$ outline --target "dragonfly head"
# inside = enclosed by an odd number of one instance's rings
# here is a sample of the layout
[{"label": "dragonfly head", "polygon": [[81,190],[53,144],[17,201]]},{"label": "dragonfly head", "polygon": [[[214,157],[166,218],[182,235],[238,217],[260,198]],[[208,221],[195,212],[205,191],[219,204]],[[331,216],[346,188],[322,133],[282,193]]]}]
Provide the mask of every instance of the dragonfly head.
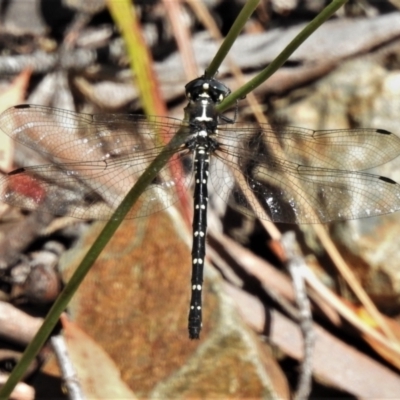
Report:
[{"label": "dragonfly head", "polygon": [[207,99],[215,104],[219,103],[231,93],[230,89],[226,86],[214,78],[208,79],[203,76],[195,79],[188,83],[185,87],[186,93],[186,97],[191,100],[195,102],[200,100]]}]

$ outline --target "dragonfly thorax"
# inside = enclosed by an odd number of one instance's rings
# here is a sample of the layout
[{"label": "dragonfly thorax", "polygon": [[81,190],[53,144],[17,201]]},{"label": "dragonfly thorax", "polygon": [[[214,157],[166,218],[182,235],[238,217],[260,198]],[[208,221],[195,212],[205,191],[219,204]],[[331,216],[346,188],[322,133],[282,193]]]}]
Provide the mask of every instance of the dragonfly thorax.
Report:
[{"label": "dragonfly thorax", "polygon": [[218,124],[219,114],[216,109],[216,105],[222,101],[226,96],[230,94],[230,90],[226,86],[214,79],[208,79],[203,76],[190,82],[185,86],[186,96],[190,101],[185,109],[185,118],[189,123],[192,129],[192,133],[205,131],[209,134],[214,134]]}]

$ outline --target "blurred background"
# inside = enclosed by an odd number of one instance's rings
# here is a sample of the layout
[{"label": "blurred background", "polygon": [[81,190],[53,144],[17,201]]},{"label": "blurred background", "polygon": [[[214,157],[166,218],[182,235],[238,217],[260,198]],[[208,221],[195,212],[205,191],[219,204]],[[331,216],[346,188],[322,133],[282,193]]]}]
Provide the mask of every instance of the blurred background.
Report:
[{"label": "blurred background", "polygon": [[[73,366],[88,398],[289,398],[296,388],[303,353],[294,293],[276,244],[280,233],[295,231],[300,253],[313,280],[307,280],[312,305],[316,343],[312,367],[313,389],[310,398],[396,398],[400,392],[400,355],[398,351],[400,299],[399,213],[326,225],[326,237],[313,225],[278,224],[266,229],[259,221],[236,211],[210,191],[209,230],[204,291],[203,329],[200,341],[188,341],[187,320],[190,290],[190,230],[191,200],[158,213],[124,222],[83,283],[62,324]],[[84,0],[0,0],[0,112],[23,102],[87,113],[141,114],[146,111],[156,115],[183,118],[185,84],[203,73],[244,4],[244,0],[148,0],[127,4],[121,1]],[[238,121],[254,123],[258,111],[267,122],[313,129],[383,128],[400,136],[400,17],[398,1],[349,0],[332,18],[314,33],[266,83],[238,103]],[[105,223],[66,217],[56,218],[41,211],[29,212],[1,204],[0,240],[0,383],[19,359],[53,301]],[[321,0],[262,0],[216,76],[233,91],[257,74],[330,2]],[[62,375],[48,343],[25,376],[29,398],[69,398],[62,391]],[[34,165],[49,162],[0,132],[0,167],[3,174],[27,163]],[[132,27],[129,15],[136,16],[140,28],[131,35],[143,38],[135,48],[120,34],[124,16]],[[369,171],[400,182],[399,158]],[[131,71],[130,59],[150,56],[151,65],[145,78]],[[354,287],[362,287],[373,305],[356,294]],[[149,90],[139,92],[144,79]]]}]

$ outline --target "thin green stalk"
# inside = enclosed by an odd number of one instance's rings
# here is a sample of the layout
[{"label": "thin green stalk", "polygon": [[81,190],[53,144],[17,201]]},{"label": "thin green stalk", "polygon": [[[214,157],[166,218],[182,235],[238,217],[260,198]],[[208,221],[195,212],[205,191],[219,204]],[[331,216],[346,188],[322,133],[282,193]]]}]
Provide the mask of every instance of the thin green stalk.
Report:
[{"label": "thin green stalk", "polygon": [[65,309],[93,264],[112,237],[124,218],[146,188],[155,178],[160,170],[179,146],[185,141],[187,134],[182,127],[178,132],[148,167],[125,197],[103,229],[102,231],[80,264],[51,309],[42,325],[33,339],[26,349],[22,357],[5,384],[0,391],[0,400],[7,400],[15,386],[19,382],[27,368],[31,363],[42,347],[57,323],[61,314]]},{"label": "thin green stalk", "polygon": [[[113,215],[112,219],[107,223],[91,248],[86,255],[52,308],[35,337],[26,349],[20,361],[14,369],[8,380],[0,391],[0,400],[7,400],[14,387],[22,377],[25,371],[45,342],[58,321],[61,314],[67,306],[70,300],[93,264],[129,211],[142,193],[157,175],[159,170],[165,165],[172,154],[185,140],[185,129],[180,129],[178,133],[149,166],[134,186],[128,193]],[[340,7],[348,0],[333,0],[285,49],[268,67],[255,78],[231,95],[219,105],[218,109],[221,113],[234,104],[236,100],[243,97],[266,80],[287,60],[294,50]],[[239,17],[240,21],[235,23],[221,48],[206,71],[206,76],[211,77],[215,75],[219,67],[250,14],[260,0],[249,0]]]},{"label": "thin green stalk", "polygon": [[206,78],[211,78],[215,76],[217,72],[219,67],[225,58],[234,43],[236,39],[239,35],[249,18],[257,7],[261,0],[248,0],[239,14],[220,47],[210,64],[206,69],[204,74]]},{"label": "thin green stalk", "polygon": [[220,112],[224,112],[231,107],[240,99],[244,98],[245,96],[263,83],[275,73],[289,58],[292,53],[317,29],[341,7],[349,0],[333,0],[330,4],[309,23],[266,68],[255,77],[230,95],[217,106],[217,110]]}]

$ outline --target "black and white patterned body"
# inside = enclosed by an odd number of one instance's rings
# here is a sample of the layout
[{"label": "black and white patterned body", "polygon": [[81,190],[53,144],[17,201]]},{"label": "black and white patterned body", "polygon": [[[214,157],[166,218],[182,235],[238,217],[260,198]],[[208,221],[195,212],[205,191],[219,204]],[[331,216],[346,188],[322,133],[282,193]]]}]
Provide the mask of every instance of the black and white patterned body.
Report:
[{"label": "black and white patterned body", "polygon": [[[142,194],[138,204],[129,211],[126,218],[143,217],[165,209],[175,203],[194,180],[184,174],[171,174],[176,169],[180,171],[182,161],[186,162],[188,153],[194,156],[195,180],[192,267],[192,294],[189,317],[189,337],[199,338],[202,315],[202,287],[205,250],[207,202],[207,181],[210,180],[220,198],[250,215],[280,223],[324,223],[369,217],[400,211],[400,185],[388,178],[364,172],[394,159],[400,154],[400,137],[383,129],[318,130],[263,124],[235,123],[217,112],[216,107],[230,92],[228,88],[214,79],[201,77],[185,85],[189,103],[185,110],[185,121],[167,117],[126,114],[86,114],[54,108],[27,104],[11,107],[0,115],[0,129],[12,139],[32,149],[51,162],[43,165],[32,165],[30,159],[22,160],[20,168],[0,176],[0,201],[29,210],[38,210],[56,215],[87,219],[107,220],[114,217],[114,211],[140,177],[165,148],[160,142],[160,133],[168,140],[181,130],[184,145],[171,150],[170,156],[175,155]],[[210,156],[223,162],[215,164],[208,175]]]},{"label": "black and white patterned body", "polygon": [[194,154],[194,177],[195,181],[194,198],[193,235],[192,260],[192,277],[191,281],[192,289],[190,305],[188,329],[190,339],[199,339],[202,323],[202,296],[203,272],[205,253],[207,222],[207,214],[208,192],[207,186],[209,173],[210,155],[219,147],[216,139],[219,116],[215,108],[216,104],[222,101],[231,92],[228,88],[214,79],[208,79],[201,77],[188,83],[185,88],[189,103],[185,110],[185,118],[189,123],[191,135],[186,145]]}]

